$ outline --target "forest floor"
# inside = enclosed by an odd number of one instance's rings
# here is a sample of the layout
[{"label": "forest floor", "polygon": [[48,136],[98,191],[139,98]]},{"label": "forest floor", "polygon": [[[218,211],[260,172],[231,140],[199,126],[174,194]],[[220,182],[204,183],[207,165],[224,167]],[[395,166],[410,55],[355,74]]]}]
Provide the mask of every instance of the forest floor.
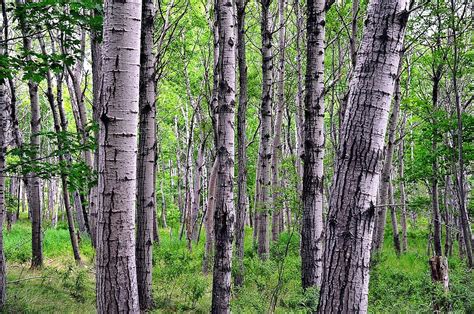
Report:
[{"label": "forest floor", "polygon": [[[27,219],[21,219],[9,232],[5,231],[5,248],[8,264],[6,313],[95,313],[94,252],[88,239],[81,239],[81,255],[84,261],[79,268],[73,261],[66,225],[61,223],[56,229],[47,229],[44,234],[45,267],[39,271],[29,269],[31,229]],[[428,226],[420,221],[415,228],[410,228],[408,241],[409,251],[398,258],[394,251],[389,229],[386,234],[383,251],[373,258],[369,298],[369,313],[431,312],[433,296],[450,307],[452,312],[474,313],[474,274],[468,271],[455,253],[449,260],[450,292],[445,294],[431,283],[426,243]],[[268,313],[271,309],[271,300],[277,299],[275,312],[280,313],[306,313],[315,308],[315,291],[302,292],[300,285],[299,239],[296,232],[282,234],[280,241],[272,246],[272,258],[265,262],[259,261],[252,244],[252,233],[250,229],[246,230],[245,272],[245,283],[243,287],[234,291],[232,309],[234,313]],[[189,252],[185,242],[177,238],[177,230],[162,229],[160,243],[154,250],[154,269],[153,273],[156,313],[184,312],[209,313],[211,298],[211,276],[202,276],[202,264],[204,239]]]}]

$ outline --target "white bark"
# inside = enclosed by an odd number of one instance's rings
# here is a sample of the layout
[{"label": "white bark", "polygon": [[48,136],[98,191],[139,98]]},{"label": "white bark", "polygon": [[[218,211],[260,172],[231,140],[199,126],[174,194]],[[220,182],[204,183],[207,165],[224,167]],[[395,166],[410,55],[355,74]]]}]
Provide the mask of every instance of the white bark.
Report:
[{"label": "white bark", "polygon": [[103,77],[102,106],[100,115],[99,162],[99,195],[97,239],[96,275],[97,287],[97,309],[99,313],[139,312],[135,254],[135,217],[137,138],[139,89],[141,9],[141,0],[131,0],[126,2],[106,0],[104,4],[103,51]]},{"label": "white bark", "polygon": [[322,0],[307,0],[308,17],[307,24],[307,54],[305,112],[304,137],[304,157],[303,192],[302,196],[303,208],[301,239],[302,277],[303,288],[307,288],[320,285],[322,272],[323,226],[323,194],[324,188],[323,167],[325,138],[324,129],[324,82],[325,18],[326,2]]},{"label": "white bark", "polygon": [[376,196],[380,178],[384,143],[391,100],[393,93],[408,14],[408,2],[404,0],[400,1],[388,0],[372,0],[369,4],[365,27],[355,69],[351,81],[347,107],[342,128],[340,147],[338,152],[330,199],[323,259],[323,275],[318,313],[337,312],[350,312],[363,313],[367,312],[368,304],[370,253],[373,233]]},{"label": "white bark", "polygon": [[219,35],[219,60],[218,64],[219,74],[218,112],[217,163],[217,185],[214,232],[215,236],[215,249],[211,313],[230,313],[231,281],[232,253],[232,247],[235,217],[233,193],[234,177],[234,120],[236,73],[236,45],[234,7],[231,0],[217,0],[217,16]]},{"label": "white bark", "polygon": [[6,133],[8,117],[7,118],[8,110],[8,104],[5,80],[1,79],[0,82],[0,311],[3,307],[6,300],[6,264],[3,245],[3,224],[6,211],[4,194],[5,190],[5,180],[3,171],[6,163],[5,159],[6,149]]}]

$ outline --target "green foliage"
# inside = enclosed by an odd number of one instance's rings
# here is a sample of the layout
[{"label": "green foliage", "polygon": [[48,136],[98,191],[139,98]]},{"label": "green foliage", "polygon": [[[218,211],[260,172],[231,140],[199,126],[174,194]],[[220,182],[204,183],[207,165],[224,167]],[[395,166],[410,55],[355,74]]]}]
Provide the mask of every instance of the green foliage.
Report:
[{"label": "green foliage", "polygon": [[[91,151],[95,149],[96,145],[94,137],[90,134],[86,142],[83,141],[83,136],[75,132],[62,131],[58,132],[43,132],[38,134],[44,143],[49,143],[51,147],[55,147],[48,155],[37,157],[38,148],[32,145],[26,144],[20,147],[12,148],[7,154],[7,162],[8,166],[5,171],[12,174],[27,175],[34,172],[38,177],[47,180],[55,176],[66,175],[68,182],[70,191],[88,189],[97,183],[96,173],[82,160],[82,153],[85,151]],[[85,132],[92,133],[98,127],[94,125],[87,128]]]},{"label": "green foliage", "polygon": [[63,288],[79,303],[86,303],[86,293],[88,276],[84,268],[82,268],[75,266],[69,265],[66,270],[62,271],[61,278]]},{"label": "green foliage", "polygon": [[[44,247],[47,266],[41,271],[29,271],[31,231],[29,223],[22,218],[9,232],[5,232],[5,248],[8,265],[8,295],[7,312],[94,312],[95,296],[93,266],[92,261],[94,253],[89,240],[81,241],[81,255],[85,260],[85,266],[74,266],[65,222],[56,228],[46,230]],[[450,292],[445,294],[440,287],[431,283],[426,245],[428,223],[421,219],[416,228],[410,225],[408,235],[409,251],[398,258],[393,248],[390,228],[387,232],[382,253],[372,259],[369,299],[369,313],[431,312],[434,300],[454,312],[472,312],[474,308],[474,274],[467,271],[466,265],[455,256],[449,257]],[[300,275],[299,238],[296,234],[283,233],[278,242],[272,245],[270,260],[260,261],[252,247],[252,229],[246,229],[244,266],[245,270],[243,287],[234,290],[231,306],[234,313],[264,313],[269,311],[271,298],[277,293],[276,313],[302,313],[313,312],[317,306],[318,290],[302,291]],[[190,311],[200,313],[209,312],[211,300],[212,275],[204,276],[201,271],[204,241],[194,246],[192,252],[187,249],[186,241],[180,241],[177,235],[170,236],[169,231],[162,229],[160,233],[161,245],[154,247],[153,266],[153,278],[154,296],[157,313]],[[35,278],[30,280],[18,281],[27,278]]]}]

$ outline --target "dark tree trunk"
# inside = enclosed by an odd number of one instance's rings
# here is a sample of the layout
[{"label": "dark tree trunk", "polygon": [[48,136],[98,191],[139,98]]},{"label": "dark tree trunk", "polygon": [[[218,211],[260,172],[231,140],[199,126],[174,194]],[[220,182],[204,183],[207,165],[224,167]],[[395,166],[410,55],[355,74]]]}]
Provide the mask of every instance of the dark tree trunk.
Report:
[{"label": "dark tree trunk", "polygon": [[258,254],[261,259],[267,259],[269,254],[268,219],[271,207],[270,201],[271,177],[270,173],[272,152],[271,147],[271,138],[272,130],[271,126],[272,112],[272,95],[273,73],[272,37],[271,16],[270,8],[271,0],[261,0],[261,9],[262,7],[261,20],[262,48],[262,94],[260,114],[261,116],[261,123],[259,159],[260,176],[259,174],[260,196],[258,204]]},{"label": "dark tree trunk", "polygon": [[155,161],[157,144],[156,139],[156,111],[155,100],[156,96],[155,85],[155,58],[153,52],[153,36],[155,9],[153,0],[143,0],[142,5],[140,70],[139,113],[139,128],[137,170],[137,217],[136,250],[137,276],[139,301],[141,310],[149,310],[153,307],[152,284],[152,254],[153,234],[156,208],[155,189]]},{"label": "dark tree trunk", "polygon": [[238,267],[235,277],[235,285],[240,287],[243,283],[244,271],[243,263],[244,251],[244,236],[247,202],[247,173],[246,130],[246,120],[248,96],[247,79],[246,49],[245,34],[245,15],[247,0],[239,0],[236,2],[237,14],[237,48],[238,60],[239,82],[239,100],[237,118],[238,164],[237,195],[236,222],[236,235],[235,242]]}]

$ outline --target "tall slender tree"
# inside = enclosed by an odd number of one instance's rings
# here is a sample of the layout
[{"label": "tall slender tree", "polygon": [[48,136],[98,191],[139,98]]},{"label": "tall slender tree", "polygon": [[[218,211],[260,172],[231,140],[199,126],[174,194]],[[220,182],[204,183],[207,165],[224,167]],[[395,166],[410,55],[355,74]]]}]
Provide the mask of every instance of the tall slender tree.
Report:
[{"label": "tall slender tree", "polygon": [[243,282],[243,275],[244,235],[246,215],[246,210],[248,202],[247,191],[247,171],[246,128],[246,120],[248,97],[248,84],[247,71],[245,30],[246,26],[245,22],[246,12],[247,0],[236,0],[237,18],[237,46],[238,62],[239,84],[239,100],[237,118],[238,164],[237,197],[236,222],[236,253],[238,268],[235,278],[235,284],[240,287]]},{"label": "tall slender tree", "polygon": [[97,309],[99,313],[122,312],[139,312],[139,304],[135,255],[135,210],[136,188],[137,134],[138,118],[141,20],[142,1],[138,0],[122,1],[106,0],[104,4],[103,48],[103,77],[102,104],[100,113],[99,162],[99,195],[97,239],[96,275],[97,289]]},{"label": "tall slender tree", "polygon": [[259,160],[259,170],[258,184],[260,189],[259,193],[258,210],[258,254],[260,258],[264,259],[268,258],[269,252],[268,223],[268,218],[271,206],[270,202],[271,184],[271,161],[272,151],[271,147],[272,121],[272,91],[273,79],[272,24],[271,12],[270,10],[271,0],[261,0],[261,11],[262,59],[262,89],[260,115],[261,121],[260,137]]},{"label": "tall slender tree", "polygon": [[303,192],[302,197],[303,207],[301,251],[302,263],[302,284],[304,289],[320,285],[322,270],[323,222],[323,185],[324,133],[324,80],[325,20],[326,0],[307,0],[307,7],[308,16],[307,23],[307,61],[305,82],[306,86],[305,107],[304,142],[304,157]]},{"label": "tall slender tree", "polygon": [[363,35],[355,69],[350,84],[347,107],[344,118],[337,157],[327,220],[326,236],[323,254],[323,276],[318,313],[335,312],[367,312],[368,298],[370,252],[373,233],[376,197],[380,178],[382,157],[391,99],[393,94],[409,10],[407,1],[381,0],[371,0],[369,4]]},{"label": "tall slender tree", "polygon": [[[41,226],[42,222],[41,207],[40,179],[33,173],[27,174],[27,194],[29,209],[31,213],[32,229],[32,267],[34,268],[43,266],[43,243]],[[32,150],[32,154],[31,159],[38,160],[40,146],[41,116],[38,92],[38,83],[31,79],[28,82],[28,87],[30,102],[30,111],[31,117],[30,124],[31,128],[30,143]],[[19,21],[23,42],[23,49],[26,55],[26,61],[31,63],[32,41],[30,28],[23,15],[21,15]],[[25,5],[25,0],[16,0],[17,7]]]},{"label": "tall slender tree", "polygon": [[234,166],[234,116],[236,76],[236,47],[234,7],[232,0],[217,0],[217,14],[219,41],[219,54],[218,69],[219,73],[218,112],[218,120],[217,157],[218,161],[215,218],[215,249],[211,313],[230,313],[231,280],[232,250],[235,215],[233,194]]},{"label": "tall slender tree", "polygon": [[155,59],[153,51],[153,36],[155,9],[153,0],[143,0],[142,7],[140,69],[139,115],[138,157],[137,162],[137,234],[136,253],[138,290],[141,310],[150,310],[153,304],[152,291],[152,251],[154,214],[156,207],[155,187],[156,183],[155,163],[156,149],[156,110],[155,101],[156,97],[155,86]]},{"label": "tall slender tree", "polygon": [[[0,79],[0,312],[2,309],[6,300],[6,264],[3,243],[3,224],[6,212],[5,203],[5,180],[4,173],[6,157],[6,150],[7,146],[6,139],[8,115],[8,106],[6,80],[4,79]],[[0,40],[3,38],[0,34]]]}]

